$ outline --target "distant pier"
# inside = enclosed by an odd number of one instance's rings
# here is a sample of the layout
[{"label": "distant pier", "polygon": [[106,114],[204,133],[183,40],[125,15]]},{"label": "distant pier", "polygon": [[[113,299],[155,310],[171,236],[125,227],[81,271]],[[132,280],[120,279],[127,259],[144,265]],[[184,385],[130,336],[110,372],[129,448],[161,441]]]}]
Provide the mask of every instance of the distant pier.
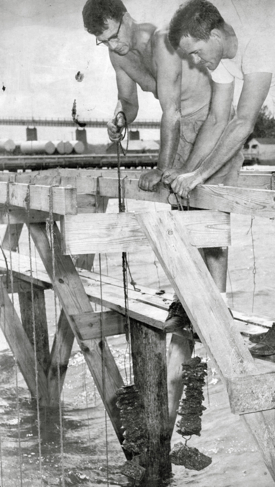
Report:
[{"label": "distant pier", "polygon": [[[72,127],[76,127],[76,123],[72,119],[58,118],[47,119],[45,118],[0,118],[0,125],[6,125],[29,126],[55,126]],[[160,121],[154,120],[140,120],[132,123],[130,128],[137,129],[143,128],[152,129],[156,129],[160,128]],[[85,127],[100,128],[106,128],[107,120],[92,119],[88,120],[81,120],[81,124],[86,124]]]}]

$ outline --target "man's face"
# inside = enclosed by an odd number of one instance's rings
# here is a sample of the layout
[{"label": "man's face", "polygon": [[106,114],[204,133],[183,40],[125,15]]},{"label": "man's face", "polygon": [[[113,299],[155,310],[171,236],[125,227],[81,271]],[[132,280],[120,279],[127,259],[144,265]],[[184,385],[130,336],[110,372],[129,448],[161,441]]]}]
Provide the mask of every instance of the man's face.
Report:
[{"label": "man's face", "polygon": [[191,57],[195,64],[201,64],[205,66],[210,70],[215,70],[219,63],[222,58],[222,46],[217,37],[211,34],[209,40],[199,40],[194,38],[190,36],[186,37],[182,37],[180,41],[180,47],[184,53]]},{"label": "man's face", "polygon": [[103,31],[103,33],[96,38],[97,45],[106,45],[111,50],[122,56],[126,55],[130,49],[130,40],[127,31],[126,27],[123,22],[123,18],[122,16],[120,23],[113,19],[107,19],[108,28]]}]

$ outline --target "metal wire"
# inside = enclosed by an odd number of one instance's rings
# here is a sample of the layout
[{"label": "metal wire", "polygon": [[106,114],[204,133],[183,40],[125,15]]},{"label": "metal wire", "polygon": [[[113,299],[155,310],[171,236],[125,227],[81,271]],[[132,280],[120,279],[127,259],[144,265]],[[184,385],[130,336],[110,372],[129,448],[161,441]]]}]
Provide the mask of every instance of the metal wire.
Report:
[{"label": "metal wire", "polygon": [[41,437],[41,423],[40,419],[39,396],[39,378],[38,369],[37,346],[36,327],[36,323],[34,305],[34,295],[33,280],[32,257],[31,241],[30,230],[30,185],[29,183],[27,190],[26,202],[27,214],[28,241],[29,252],[30,268],[30,277],[31,299],[32,325],[33,337],[34,358],[35,364],[35,385],[36,403],[36,407],[38,427],[38,438],[39,460],[39,464],[41,487],[43,484],[42,460]]},{"label": "metal wire", "polygon": [[[62,476],[62,487],[65,487],[65,473],[64,460],[63,423],[62,413],[61,394],[60,364],[59,360],[60,348],[59,336],[58,331],[57,309],[56,294],[54,290],[54,312],[55,320],[56,336],[57,358],[57,369],[58,391],[59,402],[58,400],[59,409],[60,437],[61,462]],[[54,231],[53,208],[53,186],[51,186],[49,190],[49,220],[48,220],[50,240],[51,252],[52,260],[52,264],[53,284],[55,281],[56,274],[55,263],[55,252]]]},{"label": "metal wire", "polygon": [[[16,408],[17,412],[18,434],[18,442],[19,456],[20,486],[23,487],[23,474],[22,467],[23,463],[22,456],[21,437],[20,416],[19,388],[18,383],[18,376],[19,370],[18,363],[16,357],[14,357],[15,365],[15,371],[16,393]],[[10,269],[10,277],[11,287],[12,301],[13,317],[15,312],[14,303],[14,287],[13,276],[12,259],[11,246],[10,223],[10,216],[9,212],[10,204],[10,183],[8,180],[7,189],[7,200],[5,204],[7,213],[8,223],[8,233],[9,247]]]}]

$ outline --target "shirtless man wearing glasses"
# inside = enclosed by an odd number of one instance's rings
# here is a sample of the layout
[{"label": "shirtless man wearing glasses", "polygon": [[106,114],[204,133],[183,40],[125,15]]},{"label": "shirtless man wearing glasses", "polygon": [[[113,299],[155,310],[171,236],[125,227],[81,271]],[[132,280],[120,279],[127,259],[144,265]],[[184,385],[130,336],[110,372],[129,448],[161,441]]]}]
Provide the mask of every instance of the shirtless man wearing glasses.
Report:
[{"label": "shirtless man wearing glasses", "polygon": [[[211,94],[211,86],[210,75],[205,67],[196,65],[189,59],[173,49],[168,40],[168,29],[157,29],[152,23],[138,23],[130,16],[121,0],[88,0],[83,9],[84,26],[88,32],[96,36],[96,43],[104,45],[109,49],[109,56],[116,73],[118,99],[113,118],[107,126],[109,136],[112,141],[117,141],[124,125],[124,119],[115,122],[116,116],[120,111],[124,112],[129,124],[135,120],[139,107],[138,103],[137,84],[144,91],[149,91],[159,100],[162,110],[160,137],[160,149],[157,167],[141,175],[138,186],[145,191],[154,191],[164,172],[170,168],[180,169],[184,167],[201,126],[208,116]],[[171,431],[172,433],[179,401],[182,393],[181,364],[190,358],[191,348],[190,342],[174,334],[171,340],[168,363],[168,390]],[[225,293],[226,279],[227,253],[226,249],[204,249],[207,266],[221,293]],[[242,162],[241,158],[232,161],[231,174],[235,177]],[[229,184],[226,174],[217,177],[217,182]],[[230,114],[227,112],[221,115],[226,125]]]}]

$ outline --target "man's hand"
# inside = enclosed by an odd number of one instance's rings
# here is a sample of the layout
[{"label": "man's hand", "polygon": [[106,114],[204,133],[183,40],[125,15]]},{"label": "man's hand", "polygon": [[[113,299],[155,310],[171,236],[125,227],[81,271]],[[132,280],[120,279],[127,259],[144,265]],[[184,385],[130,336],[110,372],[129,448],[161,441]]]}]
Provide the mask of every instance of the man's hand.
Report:
[{"label": "man's hand", "polygon": [[192,191],[197,185],[202,183],[202,181],[199,181],[196,172],[190,172],[192,173],[182,174],[177,176],[174,180],[171,185],[171,187],[174,193],[181,197],[186,198],[189,196],[190,191]]},{"label": "man's hand", "polygon": [[118,114],[116,118],[111,120],[107,123],[107,129],[108,135],[111,141],[113,142],[117,142],[120,140],[122,131],[123,131],[126,122],[124,117],[122,114]]},{"label": "man's hand", "polygon": [[177,170],[173,168],[168,168],[170,169],[165,170],[162,177],[162,180],[165,185],[170,185],[181,173],[182,175],[182,171],[178,169],[179,170]]},{"label": "man's hand", "polygon": [[138,184],[139,188],[145,191],[156,191],[157,189],[157,184],[161,181],[162,175],[162,171],[156,168],[149,171],[141,175]]}]

